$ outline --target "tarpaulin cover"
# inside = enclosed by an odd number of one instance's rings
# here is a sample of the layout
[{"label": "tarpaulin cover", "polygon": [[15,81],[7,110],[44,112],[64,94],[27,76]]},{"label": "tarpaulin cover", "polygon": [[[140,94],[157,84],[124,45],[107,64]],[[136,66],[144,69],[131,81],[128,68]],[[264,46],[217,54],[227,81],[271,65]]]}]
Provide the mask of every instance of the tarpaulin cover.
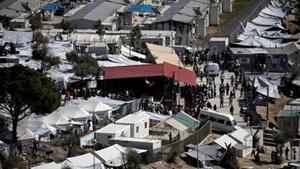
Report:
[{"label": "tarpaulin cover", "polygon": [[128,10],[128,11],[133,12],[148,13],[154,13],[153,8],[151,5],[133,5],[129,7]]}]

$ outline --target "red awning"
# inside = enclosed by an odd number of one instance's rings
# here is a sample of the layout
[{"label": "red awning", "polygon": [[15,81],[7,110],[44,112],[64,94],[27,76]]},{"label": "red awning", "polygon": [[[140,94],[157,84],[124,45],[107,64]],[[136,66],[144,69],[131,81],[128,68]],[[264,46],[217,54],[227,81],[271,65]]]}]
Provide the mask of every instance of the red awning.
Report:
[{"label": "red awning", "polygon": [[196,76],[194,71],[189,70],[185,68],[182,68],[165,62],[162,64],[153,64],[141,65],[127,66],[111,67],[105,68],[104,78],[105,80],[110,79],[134,78],[143,77],[154,77],[163,76],[171,78],[173,78],[178,81],[191,85],[195,86],[196,84]]}]

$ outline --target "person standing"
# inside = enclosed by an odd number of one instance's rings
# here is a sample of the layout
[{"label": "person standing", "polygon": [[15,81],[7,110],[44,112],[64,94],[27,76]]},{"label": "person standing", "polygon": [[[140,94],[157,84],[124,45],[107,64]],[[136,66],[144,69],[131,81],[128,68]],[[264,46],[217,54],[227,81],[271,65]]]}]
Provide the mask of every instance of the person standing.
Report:
[{"label": "person standing", "polygon": [[224,72],[222,72],[220,76],[221,82],[222,85],[224,83],[225,75],[224,77]]},{"label": "person standing", "polygon": [[217,111],[217,107],[216,104],[214,104],[213,109],[215,111]]},{"label": "person standing", "polygon": [[293,153],[293,159],[296,160],[296,148],[294,146],[293,151],[294,155]]},{"label": "person standing", "polygon": [[286,160],[288,160],[288,156],[289,150],[288,145],[285,149],[285,154]]},{"label": "person standing", "polygon": [[224,99],[223,95],[220,95],[220,108],[224,107]]}]

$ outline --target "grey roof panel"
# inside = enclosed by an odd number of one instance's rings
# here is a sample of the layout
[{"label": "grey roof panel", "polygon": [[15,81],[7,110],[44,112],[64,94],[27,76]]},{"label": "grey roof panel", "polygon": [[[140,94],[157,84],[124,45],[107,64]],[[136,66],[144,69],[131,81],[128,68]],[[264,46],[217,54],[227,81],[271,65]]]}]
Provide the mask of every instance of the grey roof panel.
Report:
[{"label": "grey roof panel", "polygon": [[191,21],[193,19],[189,17],[193,17],[197,15],[195,13],[193,10],[194,7],[200,7],[200,10],[203,11],[209,8],[210,0],[182,0],[177,3],[174,4],[164,12],[161,16],[157,17],[157,19],[153,22],[156,23],[163,22],[171,20],[180,22],[187,23]]},{"label": "grey roof panel", "polygon": [[94,21],[100,20],[102,21],[104,20],[112,14],[112,12],[117,10],[123,6],[122,1],[123,0],[114,0],[108,1],[102,0],[98,0],[94,2],[94,3],[86,5],[84,8],[77,12],[66,20],[71,21],[83,19]]}]

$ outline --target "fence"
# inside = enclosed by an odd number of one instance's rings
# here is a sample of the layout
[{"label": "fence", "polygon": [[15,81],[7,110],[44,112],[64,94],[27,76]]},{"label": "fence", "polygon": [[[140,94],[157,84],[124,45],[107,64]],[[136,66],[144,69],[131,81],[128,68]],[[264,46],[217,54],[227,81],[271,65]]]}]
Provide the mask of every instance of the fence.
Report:
[{"label": "fence", "polygon": [[189,144],[198,144],[206,138],[211,132],[211,124],[208,120],[200,129],[199,128],[196,132],[184,139],[170,144],[165,145],[160,148],[151,150],[149,150],[143,158],[143,161],[147,163],[147,164],[163,160],[167,161],[168,160],[175,156],[184,152],[185,152],[185,146]]}]

